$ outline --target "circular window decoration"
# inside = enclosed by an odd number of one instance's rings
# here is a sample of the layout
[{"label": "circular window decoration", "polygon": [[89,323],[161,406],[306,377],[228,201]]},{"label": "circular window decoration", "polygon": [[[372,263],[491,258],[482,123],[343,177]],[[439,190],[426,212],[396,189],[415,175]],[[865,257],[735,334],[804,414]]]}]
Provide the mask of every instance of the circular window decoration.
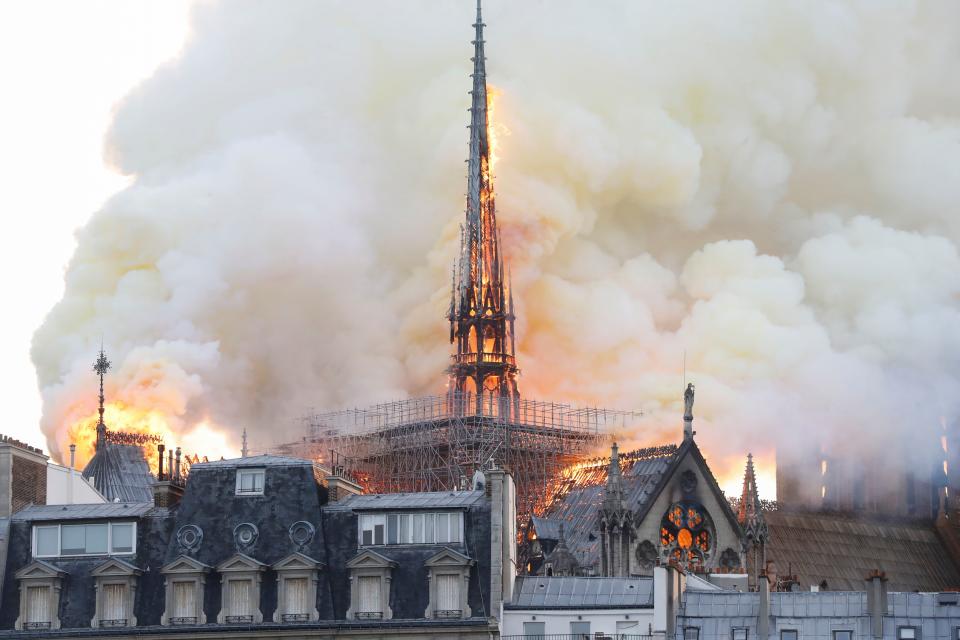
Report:
[{"label": "circular window decoration", "polygon": [[301,548],[310,543],[315,533],[315,528],[309,522],[303,521],[298,521],[291,525],[289,529],[289,536],[294,545]]},{"label": "circular window decoration", "polygon": [[234,528],[234,538],[237,546],[241,548],[247,548],[254,545],[258,537],[258,530],[256,526],[250,523],[241,523]]},{"label": "circular window decoration", "polygon": [[661,546],[665,559],[674,561],[686,568],[694,568],[704,565],[711,554],[714,540],[713,530],[706,512],[701,505],[690,502],[678,502],[668,509],[661,522]]},{"label": "circular window decoration", "polygon": [[195,525],[190,524],[181,527],[176,534],[177,543],[184,551],[192,551],[198,548],[202,542],[203,536],[203,532],[201,528]]}]

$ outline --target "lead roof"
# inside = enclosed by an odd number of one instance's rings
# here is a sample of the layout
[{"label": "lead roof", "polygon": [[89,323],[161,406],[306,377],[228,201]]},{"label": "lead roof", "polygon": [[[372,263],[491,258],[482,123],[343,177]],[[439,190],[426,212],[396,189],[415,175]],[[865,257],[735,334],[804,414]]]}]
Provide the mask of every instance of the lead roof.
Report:
[{"label": "lead roof", "polygon": [[142,516],[155,509],[153,503],[136,502],[132,503],[124,503],[105,503],[62,505],[29,505],[12,516],[14,521],[46,521],[112,518],[133,518]]},{"label": "lead roof", "polygon": [[512,601],[504,607],[511,609],[539,608],[544,609],[619,608],[641,608],[653,606],[653,578],[566,577],[524,576],[517,578]]},{"label": "lead roof", "polygon": [[191,465],[191,471],[209,469],[242,468],[252,467],[256,468],[265,467],[273,467],[280,466],[284,467],[295,466],[313,466],[313,462],[306,459],[264,454],[266,455],[261,455],[222,460],[202,462]]},{"label": "lead roof", "polygon": [[94,487],[109,501],[119,500],[123,502],[153,502],[153,484],[154,480],[140,446],[107,442],[100,445],[96,453],[87,465],[82,474],[84,478],[93,479]]},{"label": "lead roof", "polygon": [[367,511],[401,509],[454,508],[466,508],[480,501],[485,495],[484,491],[444,491],[442,492],[407,493],[361,495],[353,495],[341,501],[327,505],[326,510],[342,510]]}]

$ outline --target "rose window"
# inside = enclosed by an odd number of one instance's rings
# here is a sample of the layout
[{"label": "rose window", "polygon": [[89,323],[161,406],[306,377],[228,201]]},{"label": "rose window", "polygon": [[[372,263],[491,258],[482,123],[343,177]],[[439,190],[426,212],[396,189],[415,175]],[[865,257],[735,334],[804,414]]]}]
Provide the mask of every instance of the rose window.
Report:
[{"label": "rose window", "polygon": [[692,568],[705,564],[710,555],[713,543],[712,527],[702,506],[694,503],[680,502],[671,506],[662,519],[660,532],[661,538],[661,546],[665,559],[675,561],[682,566]]}]

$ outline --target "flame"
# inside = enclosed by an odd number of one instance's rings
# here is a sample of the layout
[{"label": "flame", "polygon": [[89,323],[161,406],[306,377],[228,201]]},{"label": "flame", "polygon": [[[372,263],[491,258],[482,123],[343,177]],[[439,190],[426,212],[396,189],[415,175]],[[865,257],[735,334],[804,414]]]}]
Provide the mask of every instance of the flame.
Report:
[{"label": "flame", "polygon": [[511,132],[503,123],[498,122],[495,116],[496,112],[496,101],[502,95],[502,90],[488,83],[487,86],[487,135],[488,139],[490,172],[492,173],[499,158],[498,152],[501,138],[509,136]]},{"label": "flame", "polygon": [[[130,405],[122,401],[112,401],[105,404],[104,421],[109,432],[154,436],[171,448],[181,447],[183,451],[183,463],[186,467],[190,460],[209,457],[214,460],[221,456],[236,457],[240,454],[229,441],[227,434],[205,419],[191,428],[178,433],[171,428],[171,422],[163,412],[152,409],[146,409]],[[76,444],[76,467],[83,469],[95,453],[96,431],[98,416],[96,411],[71,423],[67,430],[68,442]],[[156,443],[149,441],[142,445],[144,456],[151,471],[156,471],[158,466],[158,452]]]},{"label": "flame", "polygon": [[[166,442],[173,442],[175,438],[166,418],[161,412],[131,406],[121,401],[112,401],[105,404],[104,421],[109,431],[156,436]],[[67,429],[69,443],[77,444],[76,461],[79,468],[83,468],[95,454],[96,430],[98,418],[97,411],[94,412],[72,423]],[[143,446],[145,456],[152,470],[157,467],[157,451],[154,443],[148,443]]]}]

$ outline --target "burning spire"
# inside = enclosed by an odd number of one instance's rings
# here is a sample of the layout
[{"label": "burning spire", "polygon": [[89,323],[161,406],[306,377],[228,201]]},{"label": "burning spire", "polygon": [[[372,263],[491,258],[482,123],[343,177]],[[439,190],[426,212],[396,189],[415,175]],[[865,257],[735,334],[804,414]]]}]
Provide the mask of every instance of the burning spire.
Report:
[{"label": "burning spire", "polygon": [[465,223],[461,226],[461,248],[458,262],[454,268],[451,301],[448,313],[451,343],[457,345],[449,371],[451,392],[476,392],[478,409],[482,393],[494,394],[505,400],[500,409],[508,411],[513,402],[519,399],[515,353],[513,301],[505,275],[505,267],[500,248],[500,235],[496,220],[493,180],[491,169],[491,145],[485,63],[482,14],[478,0],[474,43],[472,95]]},{"label": "burning spire", "polygon": [[99,376],[99,395],[98,420],[96,428],[96,450],[100,450],[106,442],[107,432],[103,417],[105,409],[104,406],[105,399],[104,394],[104,376],[111,367],[111,363],[106,357],[101,343],[101,348],[97,359],[94,364],[93,369]]}]

